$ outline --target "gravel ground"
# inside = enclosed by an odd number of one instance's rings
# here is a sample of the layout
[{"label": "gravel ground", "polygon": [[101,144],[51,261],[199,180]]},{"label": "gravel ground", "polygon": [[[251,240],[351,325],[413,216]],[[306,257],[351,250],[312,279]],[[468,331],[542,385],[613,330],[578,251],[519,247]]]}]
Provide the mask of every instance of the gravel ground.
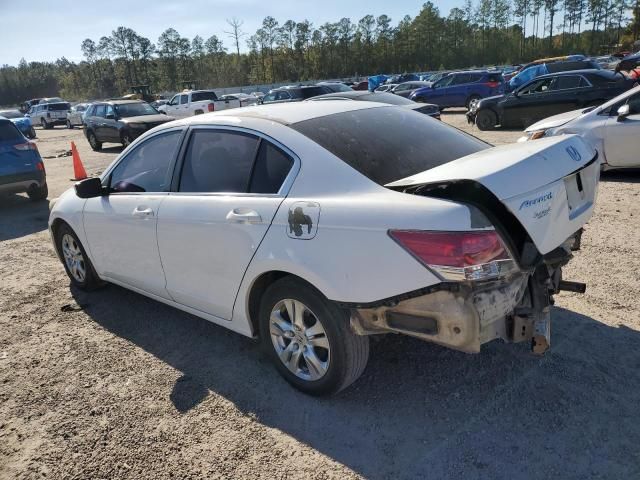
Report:
[{"label": "gravel ground", "polygon": [[[587,295],[563,293],[556,297],[551,351],[542,358],[532,357],[525,345],[488,344],[479,355],[468,355],[396,335],[374,341],[367,371],[353,387],[330,399],[313,399],[290,388],[260,354],[256,342],[113,285],[91,294],[70,290],[69,282],[54,252],[46,229],[48,203],[31,204],[22,194],[0,200],[0,473],[2,479],[43,478],[68,479],[263,478],[267,479],[330,478],[412,479],[417,478],[513,479],[518,478],[640,478],[640,371],[640,310],[637,303],[640,286],[640,179],[639,173],[605,174],[600,187],[597,210],[583,237],[583,248],[566,270],[565,278],[588,283]],[[88,173],[98,172],[111,162],[121,148],[92,153],[80,130],[38,130],[38,147],[47,167],[51,199],[71,185],[71,157],[54,158],[75,140]],[[466,126],[462,112],[445,113],[442,119],[496,144],[516,141],[520,132],[479,132]],[[77,301],[85,310],[66,312],[61,308]]]}]

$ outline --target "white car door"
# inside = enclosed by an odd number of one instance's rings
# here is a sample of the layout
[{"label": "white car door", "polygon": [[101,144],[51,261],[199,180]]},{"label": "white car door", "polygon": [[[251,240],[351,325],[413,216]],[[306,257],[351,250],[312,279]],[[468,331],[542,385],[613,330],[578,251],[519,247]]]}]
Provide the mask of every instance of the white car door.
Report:
[{"label": "white car door", "polygon": [[180,95],[178,94],[173,97],[165,106],[165,111],[167,115],[177,118],[185,115],[180,115]]},{"label": "white car door", "polygon": [[615,109],[606,122],[604,140],[604,151],[607,163],[613,167],[636,167],[640,166],[640,154],[638,138],[640,138],[640,92],[629,97],[625,104],[629,104],[630,114],[618,122],[617,110],[619,106],[614,107]]},{"label": "white car door", "polygon": [[286,195],[295,164],[293,156],[256,135],[238,129],[204,128],[193,129],[185,154],[180,177],[174,191],[164,200],[158,219],[158,244],[167,283],[167,291],[176,302],[223,319],[230,320],[236,295],[247,267],[268,229],[275,214]]},{"label": "white car door", "polygon": [[85,233],[95,267],[102,276],[161,297],[168,298],[157,244],[156,231],[158,212],[169,191],[176,154],[184,129],[175,129],[168,132],[162,132],[145,140],[128,153],[104,178],[103,183],[109,186],[110,193],[104,196],[88,199],[83,212]]}]

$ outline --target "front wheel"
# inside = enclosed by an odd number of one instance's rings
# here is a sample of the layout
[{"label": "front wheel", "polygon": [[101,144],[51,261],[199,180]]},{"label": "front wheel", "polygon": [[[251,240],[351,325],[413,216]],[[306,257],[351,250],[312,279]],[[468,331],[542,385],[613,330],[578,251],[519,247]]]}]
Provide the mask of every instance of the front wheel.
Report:
[{"label": "front wheel", "polygon": [[102,143],[98,141],[96,137],[94,132],[90,131],[87,136],[89,143],[93,151],[100,151],[102,148]]},{"label": "front wheel", "polygon": [[483,131],[493,130],[496,126],[497,120],[496,114],[492,111],[487,109],[484,109],[477,112],[476,117],[476,124],[479,129]]},{"label": "front wheel", "polygon": [[363,373],[368,359],[369,349],[369,337],[356,335],[350,328],[348,313],[331,302],[311,286],[295,279],[284,278],[271,285],[263,296],[260,309],[260,333],[262,346],[282,376],[292,385],[303,392],[317,396],[334,394],[350,385]]},{"label": "front wheel", "polygon": [[49,127],[46,121],[42,118],[40,123],[42,128],[43,129],[45,130],[49,128]]},{"label": "front wheel", "polygon": [[82,290],[91,290],[100,286],[104,283],[98,277],[83,247],[78,238],[71,228],[68,225],[64,224],[57,229],[56,236],[56,242],[58,250],[62,256],[65,269],[73,285]]}]

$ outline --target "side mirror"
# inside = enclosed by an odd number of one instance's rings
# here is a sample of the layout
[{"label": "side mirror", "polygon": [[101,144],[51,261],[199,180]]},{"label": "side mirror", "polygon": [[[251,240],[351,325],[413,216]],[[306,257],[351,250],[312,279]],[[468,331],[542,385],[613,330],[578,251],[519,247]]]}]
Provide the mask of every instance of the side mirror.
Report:
[{"label": "side mirror", "polygon": [[619,122],[625,121],[623,120],[630,115],[630,106],[627,104],[620,106],[617,112],[618,115],[617,120]]},{"label": "side mirror", "polygon": [[93,198],[101,196],[105,193],[105,191],[102,186],[100,178],[94,177],[96,178],[88,178],[81,181],[75,184],[75,188],[76,194],[79,198]]}]

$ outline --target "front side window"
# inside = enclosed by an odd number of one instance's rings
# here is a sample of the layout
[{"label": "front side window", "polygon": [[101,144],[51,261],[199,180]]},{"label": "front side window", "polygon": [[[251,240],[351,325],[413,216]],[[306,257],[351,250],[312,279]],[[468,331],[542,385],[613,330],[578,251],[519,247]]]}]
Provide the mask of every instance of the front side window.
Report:
[{"label": "front side window", "polygon": [[520,94],[525,95],[543,93],[550,89],[555,77],[546,78],[534,81],[521,89],[519,92]]},{"label": "front side window", "polygon": [[106,105],[97,105],[94,110],[93,115],[99,117],[105,117],[106,113]]},{"label": "front side window", "polygon": [[434,85],[435,88],[440,88],[448,86],[452,83],[456,76],[454,75],[449,75],[436,82]]},{"label": "front side window", "polygon": [[263,97],[263,103],[271,102],[275,101],[276,97],[275,93],[271,93],[266,95]]},{"label": "front side window", "polygon": [[170,100],[169,105],[175,105],[179,104],[179,95],[176,95]]},{"label": "front side window", "polygon": [[154,136],[142,142],[115,167],[110,176],[110,191],[117,193],[146,192],[165,192],[169,190],[172,171],[172,165],[179,143],[183,131],[172,131],[167,133]]},{"label": "front side window", "polygon": [[185,157],[180,181],[179,192],[216,192],[243,193],[247,191],[258,143],[258,137],[239,132],[208,130],[197,130],[192,133]]},{"label": "front side window", "polygon": [[276,100],[286,100],[291,98],[291,96],[289,93],[289,92],[284,91],[280,91],[276,93]]}]

